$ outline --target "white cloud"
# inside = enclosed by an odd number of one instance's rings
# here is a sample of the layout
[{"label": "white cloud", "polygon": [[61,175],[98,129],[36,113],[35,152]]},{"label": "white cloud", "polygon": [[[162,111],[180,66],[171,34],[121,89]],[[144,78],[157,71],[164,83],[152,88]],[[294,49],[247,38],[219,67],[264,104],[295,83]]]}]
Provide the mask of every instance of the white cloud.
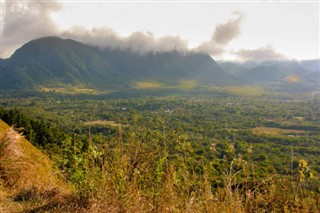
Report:
[{"label": "white cloud", "polygon": [[276,51],[272,46],[268,45],[255,49],[242,49],[235,51],[231,52],[236,55],[238,59],[245,61],[251,61],[249,60],[258,61],[277,60],[282,60],[287,58],[283,55],[283,54]]}]

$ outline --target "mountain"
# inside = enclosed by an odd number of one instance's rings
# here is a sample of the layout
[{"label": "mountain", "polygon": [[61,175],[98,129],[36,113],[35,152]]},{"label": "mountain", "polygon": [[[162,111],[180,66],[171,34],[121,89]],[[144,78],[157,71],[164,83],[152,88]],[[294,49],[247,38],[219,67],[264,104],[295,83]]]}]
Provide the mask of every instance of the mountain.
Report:
[{"label": "mountain", "polygon": [[[5,63],[2,72],[2,78],[1,87],[13,89],[30,89],[38,86],[62,83],[65,84],[89,84],[93,82],[99,86],[102,85],[101,79],[111,77],[112,73],[112,68],[102,57],[98,55],[96,50],[93,48],[72,40],[64,40],[54,37],[47,37],[31,41],[24,45],[14,53],[10,59]],[[108,69],[108,73],[104,71]]]},{"label": "mountain", "polygon": [[137,81],[154,81],[167,84],[174,84],[183,80],[195,80],[202,84],[210,84],[221,85],[233,81],[233,77],[222,70],[214,60],[207,54],[170,52],[156,53],[150,53],[143,55],[131,52],[112,49],[100,49],[96,47],[92,47],[70,39],[63,39],[56,37],[45,37],[28,42],[15,52],[9,59],[3,60],[1,71],[2,78],[0,87],[6,89],[36,89],[46,86],[69,85],[83,85],[98,89],[129,88]]},{"label": "mountain", "polygon": [[130,90],[140,83],[169,86],[168,88],[174,88],[182,82],[194,82],[198,85],[226,86],[231,85],[255,85],[274,88],[274,85],[304,88],[319,88],[318,77],[319,69],[319,60],[299,61],[269,61],[261,62],[251,61],[243,63],[231,62],[217,62],[207,54],[190,52],[186,53],[174,52],[152,52],[143,54],[123,50],[93,47],[70,39],[63,39],[56,37],[44,37],[27,42],[8,59],[1,59],[0,89],[37,90],[47,87],[54,88],[68,86],[107,90]]},{"label": "mountain", "polygon": [[231,74],[235,76],[239,76],[240,75],[244,72],[245,72],[250,69],[248,68],[242,64],[237,62],[223,61],[219,61],[218,64],[225,72]]},{"label": "mountain", "polygon": [[300,66],[305,69],[308,70],[316,72],[320,72],[320,59],[315,59],[313,60],[304,60],[299,62]]},{"label": "mountain", "polygon": [[226,62],[224,61],[218,62],[219,65],[226,73],[231,74],[238,78],[238,85],[251,85],[262,86],[270,89],[274,91],[288,92],[291,93],[302,92],[319,91],[320,87],[320,70],[317,70],[317,65],[319,65],[319,60],[299,61],[291,60],[293,61],[265,61],[261,62],[255,61],[248,61],[243,63],[235,62]]},{"label": "mountain", "polygon": [[303,77],[304,80],[315,86],[318,86],[319,88],[320,82],[320,72],[318,71],[314,72],[313,72],[304,76]]},{"label": "mountain", "polygon": [[[278,83],[279,84],[289,82],[293,83],[302,82],[308,83],[315,81],[311,77],[307,77],[318,71],[306,69],[302,65],[306,61],[297,62],[299,61],[268,61],[260,62],[250,61],[242,63],[236,62],[225,62],[221,61],[223,62],[218,62],[219,66],[227,73],[231,74],[238,77],[240,81],[246,84],[266,85]],[[315,68],[314,60],[309,67]]]},{"label": "mountain", "polygon": [[222,84],[230,81],[232,77],[224,72],[210,56],[206,54],[182,54],[178,52],[152,53],[145,55],[134,54],[130,52],[110,50],[111,49],[101,50],[101,54],[112,66],[117,72],[117,76],[125,82],[130,84],[135,81],[155,81],[169,84],[173,84],[181,80],[196,80],[202,83],[213,84]]},{"label": "mountain", "polygon": [[293,82],[297,82],[301,81],[303,76],[309,74],[309,72],[301,68],[297,63],[293,62],[282,62],[284,63],[271,64],[273,65],[260,66],[244,71],[240,76],[242,79],[248,83],[253,84],[266,84],[270,83]]}]

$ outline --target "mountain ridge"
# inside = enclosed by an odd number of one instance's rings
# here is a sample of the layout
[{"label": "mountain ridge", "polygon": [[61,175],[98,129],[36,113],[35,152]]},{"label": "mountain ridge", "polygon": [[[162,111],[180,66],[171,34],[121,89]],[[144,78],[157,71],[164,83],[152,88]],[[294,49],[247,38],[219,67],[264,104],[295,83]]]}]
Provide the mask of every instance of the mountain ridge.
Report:
[{"label": "mountain ridge", "polygon": [[[317,85],[316,81],[320,81],[319,75],[320,71],[316,66],[319,60],[303,61],[290,60],[288,61],[285,60],[281,61],[266,61],[260,62],[250,61],[241,63],[237,62],[222,61],[217,63],[228,73],[237,76],[239,80],[245,84],[253,85],[257,85],[271,87],[275,85],[285,87],[290,83],[290,87],[295,86],[300,87],[302,86],[306,88],[315,89],[319,89],[319,82]],[[312,68],[314,69],[307,69]]]},{"label": "mountain ridge", "polygon": [[201,83],[214,84],[218,84],[224,82],[232,81],[232,77],[223,71],[214,60],[207,54],[192,53],[184,54],[176,52],[171,52],[151,53],[144,55],[135,54],[119,50],[109,49],[101,49],[94,47],[69,39],[63,39],[56,37],[45,37],[33,40],[25,44],[20,48],[3,64],[2,75],[2,88],[13,89],[32,89],[46,85],[70,84],[71,85],[85,85],[99,89],[103,89],[117,87],[130,87],[134,81],[140,81],[144,80],[174,83],[180,80],[193,80],[195,79]]},{"label": "mountain ridge", "polygon": [[123,50],[90,46],[71,39],[64,39],[57,37],[44,37],[32,40],[16,50],[9,59],[1,59],[0,90],[40,90],[44,88],[66,87],[89,88],[100,90],[127,90],[136,89],[135,85],[141,82],[158,86],[163,85],[168,88],[174,88],[182,82],[191,82],[195,85],[202,86],[222,86],[253,85],[274,88],[275,85],[279,87],[302,88],[309,90],[319,89],[319,68],[320,60],[292,61],[268,61],[260,62],[250,61],[242,63],[232,62],[217,62],[209,55],[204,53],[186,52],[182,53],[177,51],[165,52],[153,52],[141,54]]}]

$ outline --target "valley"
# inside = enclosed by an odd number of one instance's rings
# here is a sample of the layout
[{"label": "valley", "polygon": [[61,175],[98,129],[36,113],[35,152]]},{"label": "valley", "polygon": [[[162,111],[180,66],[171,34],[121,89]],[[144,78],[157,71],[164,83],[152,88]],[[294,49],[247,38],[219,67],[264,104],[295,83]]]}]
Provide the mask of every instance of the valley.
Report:
[{"label": "valley", "polygon": [[[12,93],[2,96],[0,115],[2,120],[16,127],[23,127],[24,137],[49,157],[70,184],[75,187],[75,193],[83,203],[92,202],[92,205],[84,205],[77,208],[100,212],[108,206],[119,210],[124,208],[136,211],[144,211],[146,203],[153,205],[152,209],[174,208],[199,210],[205,208],[211,211],[219,211],[224,208],[231,213],[230,202],[238,201],[237,211],[249,211],[265,209],[303,209],[303,211],[317,211],[318,205],[320,181],[318,175],[320,171],[320,162],[318,157],[320,153],[319,99],[297,94],[258,93],[230,92],[221,89],[203,91],[195,89],[181,90],[163,94],[161,89],[153,88],[152,93],[146,96],[146,89],[141,95],[140,89],[121,98],[115,98],[111,95],[49,92],[43,93]],[[307,162],[308,172],[304,172],[306,180],[299,187],[300,160]],[[255,197],[236,198],[250,191],[253,186]],[[68,208],[76,208],[79,201],[75,200]],[[208,202],[203,206],[195,205],[204,200]],[[189,206],[190,199],[197,200],[193,206]],[[65,209],[64,205],[52,209]],[[167,200],[162,196],[169,196],[171,201]],[[244,90],[253,90],[245,86]],[[272,188],[277,188],[277,192],[273,192]]]}]

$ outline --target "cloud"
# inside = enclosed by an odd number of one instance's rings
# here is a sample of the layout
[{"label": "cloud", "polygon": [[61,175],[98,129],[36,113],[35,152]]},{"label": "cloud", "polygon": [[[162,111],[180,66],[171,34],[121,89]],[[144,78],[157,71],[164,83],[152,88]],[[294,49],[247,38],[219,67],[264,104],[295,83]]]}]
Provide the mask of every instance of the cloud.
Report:
[{"label": "cloud", "polygon": [[213,56],[218,56],[222,55],[225,51],[225,47],[234,39],[238,36],[239,36],[241,31],[240,32],[241,23],[243,19],[245,16],[245,14],[238,11],[234,11],[236,12],[232,13],[238,17],[230,19],[229,18],[228,22],[221,24],[217,25],[212,35],[212,37],[210,41],[208,41],[204,42],[194,49],[194,51],[199,52],[203,52],[208,53]]},{"label": "cloud", "polygon": [[93,28],[90,30],[80,26],[75,26],[63,32],[59,34],[61,37],[73,39],[81,42],[89,44],[95,46],[104,48],[108,47],[113,48],[118,48],[119,44],[119,43],[121,39],[112,29],[103,27],[104,28]]},{"label": "cloud", "polygon": [[276,52],[276,51],[272,46],[268,45],[255,49],[241,49],[236,51],[232,51],[232,54],[236,55],[239,60],[246,61],[250,61],[250,60],[254,61],[258,61],[277,60],[282,60],[286,59],[286,56],[280,53]]},{"label": "cloud", "polygon": [[145,33],[141,32],[135,32],[127,37],[122,37],[116,34],[112,29],[103,27],[99,28],[86,29],[82,27],[74,27],[66,31],[61,33],[62,37],[70,38],[92,45],[104,48],[110,48],[130,51],[141,54],[145,54],[151,52],[163,52],[176,51],[185,53],[190,51],[193,52],[207,53],[213,56],[221,56],[225,51],[225,47],[240,34],[240,26],[245,14],[237,11],[233,13],[236,17],[229,19],[226,23],[220,24],[214,30],[211,40],[202,43],[197,47],[193,49],[189,49],[186,41],[177,36],[166,36],[157,38],[150,32]]},{"label": "cloud", "polygon": [[199,46],[192,50],[193,51],[199,53],[207,53],[213,56],[220,56],[226,51],[221,46],[217,45],[211,41],[207,42],[204,42],[199,45]]},{"label": "cloud", "polygon": [[2,39],[1,58],[7,56],[21,44],[27,42],[32,39],[43,36],[52,35],[57,32],[57,27],[50,17],[50,13],[58,11],[61,7],[60,3],[53,1],[49,1],[43,2],[34,0],[32,1],[19,1],[21,2],[7,0],[3,3],[2,1],[1,6],[2,26],[1,33]]},{"label": "cloud", "polygon": [[134,32],[128,36],[121,36],[108,27],[96,27],[89,29],[79,26],[72,27],[64,31],[60,31],[59,28],[50,17],[51,13],[57,12],[62,8],[62,4],[56,1],[39,1],[35,0],[29,1],[12,1],[8,0],[1,4],[2,10],[1,9],[3,19],[2,38],[1,58],[8,57],[16,49],[23,44],[33,39],[45,36],[60,36],[66,38],[70,38],[88,44],[102,48],[110,48],[133,52],[141,54],[145,54],[151,52],[165,52],[176,51],[184,53],[189,52],[198,52],[211,54],[213,56],[221,56],[225,51],[225,47],[235,38],[240,34],[240,26],[245,14],[238,12],[233,12],[234,17],[230,19],[225,23],[217,25],[213,32],[211,40],[202,43],[197,48],[189,49],[187,41],[177,36],[169,36],[157,37],[150,32]]},{"label": "cloud", "polygon": [[245,16],[244,13],[242,13],[237,11],[232,14],[236,15],[238,16],[234,19],[230,19],[227,23],[221,24],[216,27],[212,37],[212,41],[217,44],[223,46],[227,45],[227,44],[235,38],[240,35],[240,26],[242,21]]},{"label": "cloud", "polygon": [[150,32],[135,32],[130,35],[126,37],[122,37],[115,33],[112,29],[103,27],[99,28],[93,28],[89,30],[81,27],[74,27],[70,29],[61,33],[60,36],[74,39],[78,41],[102,48],[109,48],[122,50],[129,51],[141,54],[145,54],[151,52],[166,52],[173,51],[184,52],[188,51],[188,46],[186,41],[181,39],[179,36],[172,36],[156,37]]}]

